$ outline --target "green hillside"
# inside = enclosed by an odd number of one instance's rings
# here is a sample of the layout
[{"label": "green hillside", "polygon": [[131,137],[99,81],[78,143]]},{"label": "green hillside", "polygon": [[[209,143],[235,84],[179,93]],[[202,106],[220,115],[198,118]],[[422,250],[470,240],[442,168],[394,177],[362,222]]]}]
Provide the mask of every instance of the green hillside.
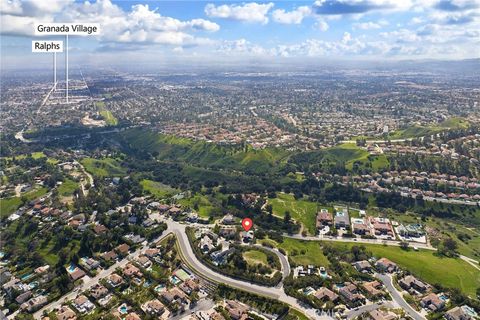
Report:
[{"label": "green hillside", "polygon": [[245,148],[229,146],[221,146],[211,143],[201,141],[197,141],[165,135],[139,129],[129,130],[121,134],[121,138],[126,142],[130,149],[145,151],[153,155],[160,160],[179,161],[201,167],[219,169],[240,170],[254,174],[264,174],[275,168],[279,164],[285,161],[290,152],[279,149],[271,149],[255,150],[249,147]]},{"label": "green hillside", "polygon": [[470,124],[468,120],[460,117],[454,117],[446,120],[437,124],[433,124],[429,126],[414,125],[402,130],[398,130],[390,134],[388,138],[391,139],[400,139],[413,138],[427,136],[450,130],[460,129],[464,129],[468,128]]}]

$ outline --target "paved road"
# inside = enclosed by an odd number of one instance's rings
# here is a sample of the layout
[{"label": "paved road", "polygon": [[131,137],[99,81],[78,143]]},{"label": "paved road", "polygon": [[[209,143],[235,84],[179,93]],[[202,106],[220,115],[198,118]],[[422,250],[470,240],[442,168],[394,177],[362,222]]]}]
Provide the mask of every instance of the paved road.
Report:
[{"label": "paved road", "polygon": [[[331,237],[327,236],[321,237],[316,237],[310,236],[304,237],[300,234],[291,235],[285,234],[283,235],[286,237],[302,240],[313,241],[324,241],[343,242],[372,244],[392,246],[400,246],[401,242],[394,240],[368,239],[356,238],[351,238]],[[458,255],[458,257],[480,271],[479,261],[462,255]],[[409,245],[422,249],[428,250],[437,251],[437,248],[430,246],[432,245],[421,243],[412,243]]]},{"label": "paved road", "polygon": [[273,253],[278,257],[281,264],[282,280],[276,287],[281,288],[283,285],[283,280],[287,278],[290,275],[291,269],[290,265],[286,256],[281,253],[280,253],[278,249],[274,249],[260,245],[256,244],[253,246],[258,247],[267,250]]},{"label": "paved road", "polygon": [[375,277],[381,281],[389,292],[395,302],[411,317],[415,320],[425,320],[425,317],[424,317],[410,306],[405,300],[400,292],[395,288],[393,284],[391,275],[387,274],[375,274]]},{"label": "paved road", "polygon": [[186,226],[176,222],[171,221],[167,221],[168,229],[173,231],[177,238],[180,247],[180,251],[187,265],[194,271],[209,279],[214,282],[227,284],[232,287],[268,297],[281,301],[302,312],[313,319],[332,319],[331,317],[325,316],[320,316],[315,313],[315,309],[301,304],[294,298],[286,295],[284,291],[280,288],[263,286],[235,279],[229,277],[216,272],[210,269],[197,259],[191,247],[185,231]]},{"label": "paved road", "polygon": [[371,304],[362,306],[357,309],[359,310],[353,310],[346,313],[347,319],[353,319],[359,316],[365,312],[369,312],[378,309],[382,307],[392,308],[393,304],[389,302],[383,303],[376,302],[378,303],[376,303]]},{"label": "paved road", "polygon": [[[118,268],[122,268],[126,266],[130,261],[136,258],[142,254],[148,249],[148,244],[138,249],[134,252],[129,255],[125,258],[117,262],[107,269],[105,269],[100,272],[94,277],[90,278],[85,281],[81,285],[77,287],[72,291],[63,296],[59,299],[45,306],[38,311],[34,313],[34,319],[40,319],[44,311],[50,311],[54,309],[59,308],[66,301],[74,299],[78,294],[91,288],[98,283],[100,279],[108,277],[111,274]],[[156,238],[153,242],[157,242],[169,235],[169,231],[165,231],[160,237]]]},{"label": "paved road", "polygon": [[[307,315],[313,319],[331,320],[332,318],[325,316],[320,316],[315,313],[315,309],[300,304],[296,299],[286,295],[281,288],[271,287],[266,287],[227,277],[208,268],[199,261],[194,254],[185,231],[186,226],[176,222],[170,220],[166,221],[168,228],[161,236],[154,240],[155,243],[172,233],[176,235],[180,249],[180,253],[188,266],[194,271],[211,280],[218,283],[224,283],[236,288],[272,298],[286,303]],[[114,272],[116,268],[122,268],[131,260],[144,253],[148,246],[143,246],[132,253],[126,258],[116,263],[109,268],[101,271],[94,277],[87,280],[73,291],[65,295],[59,299],[45,306],[33,314],[35,319],[40,319],[44,311],[49,311],[59,307],[68,300],[72,300],[81,292],[89,289],[95,285],[101,279],[107,277]],[[282,267],[289,272],[290,268],[287,260],[285,264],[286,257],[278,253],[279,257],[282,261]]]}]

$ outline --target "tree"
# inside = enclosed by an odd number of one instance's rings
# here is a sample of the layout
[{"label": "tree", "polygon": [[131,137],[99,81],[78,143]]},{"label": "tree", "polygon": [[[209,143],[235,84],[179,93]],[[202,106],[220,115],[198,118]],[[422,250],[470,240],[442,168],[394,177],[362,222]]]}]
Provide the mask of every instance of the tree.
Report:
[{"label": "tree", "polygon": [[291,220],[291,215],[289,211],[286,211],[284,217],[284,222],[285,224],[289,224]]},{"label": "tree", "polygon": [[443,240],[439,250],[440,253],[448,256],[452,256],[456,255],[458,246],[457,242],[450,237],[448,237]]},{"label": "tree", "polygon": [[406,250],[408,250],[409,246],[409,243],[406,241],[402,241],[400,244],[401,249]]}]

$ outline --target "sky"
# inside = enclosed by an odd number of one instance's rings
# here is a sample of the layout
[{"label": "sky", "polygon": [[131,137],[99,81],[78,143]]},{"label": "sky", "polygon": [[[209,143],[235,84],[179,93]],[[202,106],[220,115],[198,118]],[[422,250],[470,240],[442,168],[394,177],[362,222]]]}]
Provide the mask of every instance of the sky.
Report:
[{"label": "sky", "polygon": [[[156,62],[203,60],[212,62],[225,60],[240,61],[272,61],[312,59],[325,60],[417,60],[425,59],[456,60],[480,57],[480,0],[327,0],[305,1],[149,1],[145,0],[135,1],[96,0],[88,1],[62,0],[0,0],[0,33],[2,66],[11,66],[51,61],[50,54],[31,53],[31,40],[39,38],[34,35],[34,24],[52,22],[100,23],[101,35],[90,37],[70,37],[69,47],[73,61],[85,61],[133,63],[140,61]],[[41,38],[47,40],[63,40],[62,36]]]}]

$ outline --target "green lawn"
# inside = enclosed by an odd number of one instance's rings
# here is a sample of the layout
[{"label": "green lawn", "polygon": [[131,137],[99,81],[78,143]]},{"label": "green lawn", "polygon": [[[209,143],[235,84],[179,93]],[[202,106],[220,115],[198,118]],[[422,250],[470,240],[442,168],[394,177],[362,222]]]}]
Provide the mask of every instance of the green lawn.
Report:
[{"label": "green lawn", "polygon": [[[476,289],[480,286],[480,271],[474,268],[466,262],[460,259],[445,258],[434,255],[434,251],[428,250],[412,251],[414,250],[405,251],[398,247],[366,244],[363,244],[376,258],[385,257],[395,262],[402,268],[409,271],[416,276],[431,284],[437,283],[449,288],[459,288],[463,292],[474,297]],[[360,244],[331,242],[335,246],[345,246],[349,247]]]},{"label": "green lawn", "polygon": [[268,202],[272,205],[273,213],[278,216],[284,217],[286,211],[289,211],[293,219],[303,224],[310,234],[314,235],[316,232],[316,225],[317,203],[306,200],[295,200],[293,195],[287,194],[279,193],[276,198],[269,198]]},{"label": "green lawn", "polygon": [[[0,199],[0,217],[7,217],[13,213],[21,206],[22,202],[20,197],[12,197],[10,198]],[[24,193],[23,196],[29,201],[37,198],[42,196],[42,195],[46,194],[48,189],[43,187]]]},{"label": "green lawn", "polygon": [[267,260],[267,256],[265,253],[258,250],[253,249],[243,252],[243,257],[247,262],[247,263],[251,265],[255,265],[262,264],[267,266],[268,264]]},{"label": "green lawn", "polygon": [[106,124],[110,126],[114,126],[118,124],[118,120],[112,113],[112,112],[105,108],[105,102],[101,101],[97,101],[99,102],[95,102],[95,104],[98,109],[100,114],[103,118],[105,120]]},{"label": "green lawn", "polygon": [[188,198],[181,199],[177,202],[183,206],[189,207],[195,210],[201,218],[208,218],[213,215],[214,211],[216,210],[216,206],[209,200],[208,196],[203,195],[198,193],[193,196]]},{"label": "green lawn", "polygon": [[156,198],[159,199],[164,199],[172,196],[178,192],[178,190],[162,183],[146,179],[143,179],[140,183],[145,191],[147,191],[151,194]]},{"label": "green lawn", "polygon": [[70,179],[66,179],[58,188],[59,195],[62,196],[71,196],[74,192],[75,190],[79,188],[79,183],[76,182]]},{"label": "green lawn", "polygon": [[113,158],[93,159],[95,158],[85,158],[80,161],[87,171],[93,175],[99,177],[121,177],[126,175],[126,170],[121,165],[119,161]]},{"label": "green lawn", "polygon": [[308,265],[323,266],[325,267],[329,265],[329,261],[323,253],[320,243],[315,241],[308,241],[300,240],[289,238],[284,238],[283,243],[279,244],[278,243],[278,247],[284,249],[287,253],[292,262],[297,265]]}]

